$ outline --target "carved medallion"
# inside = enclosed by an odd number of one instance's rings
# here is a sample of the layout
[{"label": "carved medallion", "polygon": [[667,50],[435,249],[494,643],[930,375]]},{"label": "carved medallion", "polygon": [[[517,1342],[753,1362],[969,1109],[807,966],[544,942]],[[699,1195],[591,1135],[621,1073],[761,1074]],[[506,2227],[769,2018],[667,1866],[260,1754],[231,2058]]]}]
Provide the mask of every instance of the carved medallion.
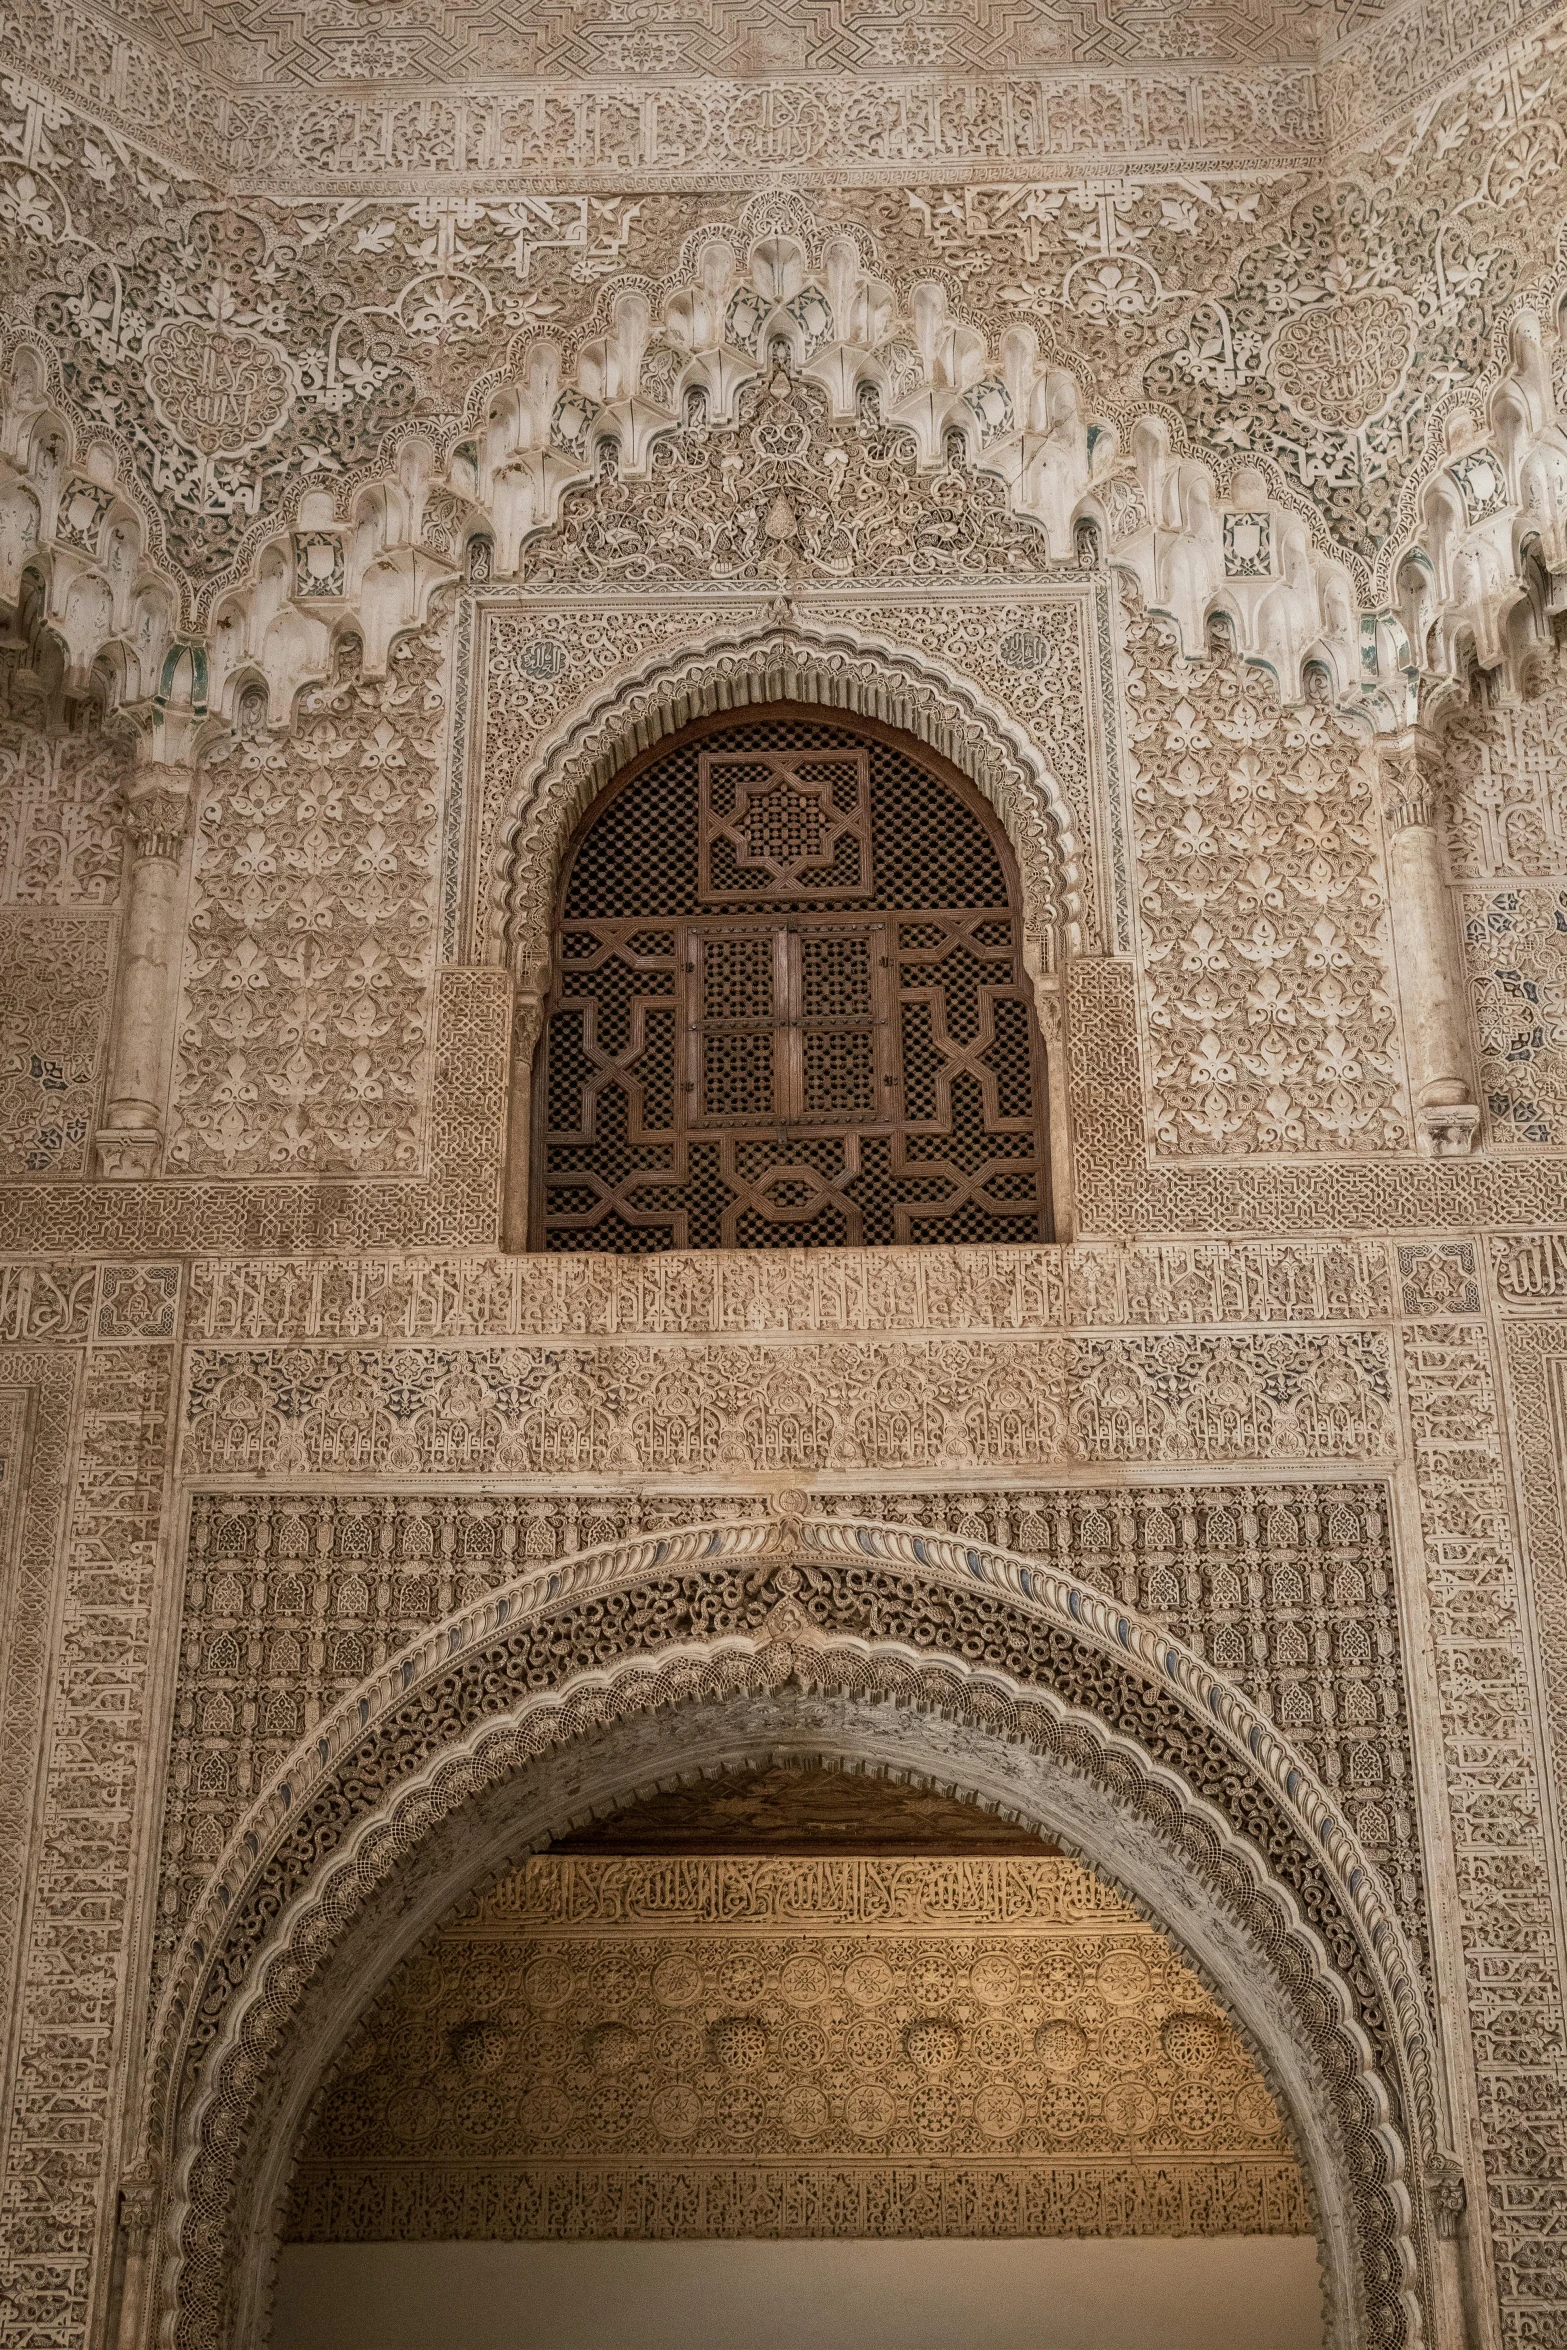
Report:
[{"label": "carved medallion", "polygon": [[285,357],[272,343],[245,330],[182,318],[157,329],[149,345],[146,366],[148,389],[164,422],[181,442],[207,456],[240,453],[265,441],[290,410],[294,395],[293,377]]},{"label": "carved medallion", "polygon": [[1279,389],[1301,412],[1350,430],[1358,430],[1385,409],[1399,387],[1413,349],[1413,323],[1405,302],[1391,291],[1368,291],[1286,320],[1275,338],[1270,366]]}]

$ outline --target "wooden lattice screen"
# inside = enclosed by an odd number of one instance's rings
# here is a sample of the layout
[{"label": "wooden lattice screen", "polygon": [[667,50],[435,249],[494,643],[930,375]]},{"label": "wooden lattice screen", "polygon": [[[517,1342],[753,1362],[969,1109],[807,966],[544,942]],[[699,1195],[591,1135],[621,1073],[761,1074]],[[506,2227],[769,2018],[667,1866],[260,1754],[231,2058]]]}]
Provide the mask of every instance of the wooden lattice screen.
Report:
[{"label": "wooden lattice screen", "polygon": [[641,760],[592,813],[569,862],[535,1117],[532,1233],[544,1249],[631,1252],[693,1247],[779,1247],[1038,1240],[1049,1229],[1041,1054],[1020,948],[1013,869],[998,827],[935,758],[901,735],[809,712],[777,711],[705,724]]}]

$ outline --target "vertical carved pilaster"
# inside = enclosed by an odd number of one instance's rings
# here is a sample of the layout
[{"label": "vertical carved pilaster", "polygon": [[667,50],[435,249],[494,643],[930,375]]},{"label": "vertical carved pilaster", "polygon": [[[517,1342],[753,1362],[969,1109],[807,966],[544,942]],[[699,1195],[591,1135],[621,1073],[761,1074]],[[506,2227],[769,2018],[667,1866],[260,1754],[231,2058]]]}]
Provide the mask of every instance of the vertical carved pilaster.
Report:
[{"label": "vertical carved pilaster", "polygon": [[525,983],[519,986],[514,1008],[509,1078],[507,1137],[502,1244],[509,1253],[521,1253],[527,1249],[532,1155],[531,1097],[534,1062],[544,1023],[546,998],[542,989]]},{"label": "vertical carved pilaster", "polygon": [[143,2350],[150,2300],[153,2266],[153,2242],[159,2191],[155,2174],[148,2168],[127,2175],[120,2186],[118,2215],[123,2249],[123,2268],[114,2350]]},{"label": "vertical carved pilaster", "polygon": [[108,1178],[125,1179],[152,1175],[162,1148],[164,1103],[182,930],[180,868],[193,799],[193,777],[188,768],[145,770],[127,793],[123,814],[132,850],[112,1023],[106,1120],[96,1139],[100,1172]]},{"label": "vertical carved pilaster", "polygon": [[1052,1237],[1058,1243],[1070,1242],[1075,1232],[1074,1164],[1065,1011],[1060,979],[1032,967],[1025,942],[1025,966],[1029,969],[1035,1006],[1045,1057],[1050,1161]]},{"label": "vertical carved pilaster", "polygon": [[1382,800],[1389,833],[1392,922],[1415,1118],[1423,1145],[1435,1157],[1464,1157],[1471,1152],[1480,1117],[1471,1068],[1463,977],[1447,897],[1438,832],[1438,796],[1432,754],[1405,743],[1380,749]]}]

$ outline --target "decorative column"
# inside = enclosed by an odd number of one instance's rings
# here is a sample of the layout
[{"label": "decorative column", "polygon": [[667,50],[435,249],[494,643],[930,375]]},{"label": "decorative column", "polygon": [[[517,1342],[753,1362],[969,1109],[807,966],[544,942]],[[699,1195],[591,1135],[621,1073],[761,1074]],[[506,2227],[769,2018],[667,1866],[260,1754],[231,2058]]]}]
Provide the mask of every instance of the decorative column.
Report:
[{"label": "decorative column", "polygon": [[1388,828],[1391,911],[1407,1055],[1417,1126],[1422,1144],[1433,1157],[1468,1157],[1481,1119],[1473,1081],[1466,1011],[1466,983],[1452,924],[1439,840],[1435,753],[1406,739],[1379,749],[1383,806]]},{"label": "decorative column", "polygon": [[115,2335],[117,2350],[142,2350],[150,2302],[154,2250],[153,2239],[158,2203],[157,2175],[148,2167],[128,2175],[121,2183],[118,2214],[123,2250],[123,2261],[118,2320]]},{"label": "decorative column", "polygon": [[190,768],[160,767],[142,770],[126,795],[122,815],[132,845],[112,1022],[105,1124],[96,1137],[100,1173],[109,1179],[132,1179],[152,1175],[161,1151],[164,1102],[183,928],[180,868],[194,794]]},{"label": "decorative column", "polygon": [[532,1158],[531,1080],[537,1048],[543,1030],[546,998],[542,987],[520,983],[515,1000],[508,1086],[507,1142],[502,1219],[502,1248],[510,1254],[527,1251]]}]

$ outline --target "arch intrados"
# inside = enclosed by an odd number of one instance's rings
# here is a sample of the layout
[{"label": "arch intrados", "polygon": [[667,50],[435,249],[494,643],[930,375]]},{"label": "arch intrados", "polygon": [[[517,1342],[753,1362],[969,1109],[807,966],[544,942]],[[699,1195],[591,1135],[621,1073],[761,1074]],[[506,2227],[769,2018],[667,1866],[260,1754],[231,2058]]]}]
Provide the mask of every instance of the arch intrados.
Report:
[{"label": "arch intrados", "polygon": [[[361,1913],[392,1901],[392,1922],[423,1912],[398,1841],[422,1851],[446,1817],[515,1780],[544,1752],[586,1755],[585,1736],[628,1713],[691,1715],[686,1700],[830,1685],[879,1691],[879,1722],[952,1720],[993,1741],[1001,1760],[995,1799],[1072,1845],[1179,1935],[1276,2066],[1279,2052],[1234,1980],[1239,1935],[1308,2026],[1317,2050],[1307,2076],[1332,2083],[1354,2137],[1354,2162],[1339,2165],[1359,2217],[1333,2270],[1343,2286],[1335,2342],[1357,2341],[1354,2242],[1382,2245],[1381,2305],[1394,2290],[1407,2344],[1423,2339],[1416,2226],[1425,2201],[1414,2155],[1434,2156],[1429,2043],[1402,1936],[1369,1870],[1304,1766],[1245,1698],[1171,1638],[1053,1568],[906,1527],[775,1517],[631,1539],[533,1573],[424,1635],[327,1719],[241,1825],[190,1927],[165,2002],[151,2138],[174,2158],[168,2341],[210,2343],[212,2275],[229,2275],[226,2218],[234,2153],[264,2137],[256,2105],[275,2105],[274,2051],[299,2035],[267,2006],[284,1992],[290,2009],[343,1942],[359,1947]],[[614,1594],[715,1569],[813,1555],[888,1561],[904,1577],[973,1595],[976,1581],[1062,1630],[1077,1647],[1211,1733],[1230,1756],[1217,1785],[1248,1777],[1285,1815],[1302,1856],[1327,1869],[1363,1975],[1373,1984],[1392,2072],[1381,2073],[1354,1994],[1330,1964],[1325,1943],[1258,1845],[1169,1763],[1125,1733],[1121,1707],[1083,1709],[1032,1673],[1026,1683],[939,1649],[804,1628],[802,1648],[744,1633],[611,1651],[611,1661],[537,1687],[518,1705],[459,1714],[461,1733],[428,1743],[420,1769],[386,1777],[378,1804],[344,1811],[335,1773],[370,1771],[375,1739],[464,1687],[503,1687],[505,1648],[532,1622],[563,1623]],[[1048,1754],[1060,1758],[1059,1784],[1098,1773],[1114,1801],[1089,1833],[1008,1792]],[[262,1880],[291,1826],[305,1834],[324,1799],[339,1828],[281,1908]],[[170,2100],[194,2023],[215,1993],[218,2030],[180,2124]],[[1126,1861],[1113,1821],[1141,1805],[1167,1867],[1150,1882]],[[180,2270],[190,2252],[207,2268],[208,2317],[184,2328],[176,2308]],[[262,1928],[248,1964],[232,1940],[250,1913]],[[522,1826],[509,1815],[502,1860],[527,1845]],[[384,1917],[366,1948],[392,1947]],[[466,1881],[443,1884],[447,1907]],[[1023,1727],[994,1738],[1003,1717]],[[963,1777],[944,1765],[938,1784]]]},{"label": "arch intrados", "polygon": [[853,710],[794,700],[775,700],[705,713],[633,754],[607,781],[571,829],[560,864],[556,887],[556,911],[563,912],[570,890],[576,855],[598,821],[648,770],[686,746],[752,724],[815,724],[840,730],[900,751],[926,769],[978,820],[1001,863],[1013,911],[1022,911],[1021,884],[1014,847],[995,807],[967,774],[933,745],[906,729]]},{"label": "arch intrados", "polygon": [[235,2350],[262,2350],[285,2204],[304,2128],[365,2012],[395,1974],[432,1938],[456,1907],[555,1839],[672,1785],[739,1774],[782,1760],[936,1788],[978,1808],[1000,1813],[1079,1858],[1173,1944],[1235,2021],[1281,2111],[1301,2169],[1316,2236],[1329,2350],[1357,2350],[1364,2339],[1362,2298],[1355,2289],[1358,2243],[1350,2184],[1353,2169],[1314,2055],[1256,1940],[1196,1900],[1153,1833],[1132,1834],[1111,1801],[1080,1803],[1088,1785],[1064,1773],[1028,1790],[1017,1783],[1011,1750],[932,1707],[858,1706],[785,1686],[760,1703],[701,1700],[653,1708],[636,1723],[609,1725],[571,1754],[557,1753],[481,1797],[436,1829],[421,1857],[416,1887],[392,1883],[383,1901],[368,1906],[313,1984],[288,2036],[288,2065],[255,2132],[265,2150],[246,2197],[253,2221],[238,2258]]}]

